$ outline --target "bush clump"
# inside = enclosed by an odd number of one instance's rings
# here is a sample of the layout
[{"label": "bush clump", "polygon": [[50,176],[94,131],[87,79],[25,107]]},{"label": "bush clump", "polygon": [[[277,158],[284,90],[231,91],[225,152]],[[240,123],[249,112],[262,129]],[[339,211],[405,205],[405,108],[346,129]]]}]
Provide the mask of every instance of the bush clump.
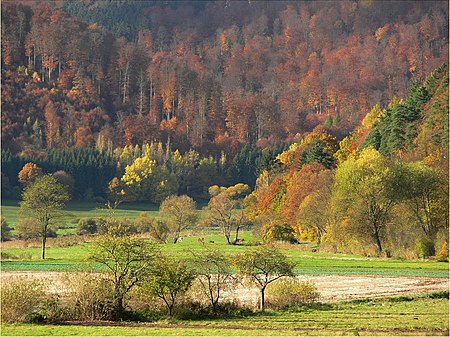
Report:
[{"label": "bush clump", "polygon": [[416,249],[417,253],[420,258],[427,258],[435,255],[435,250],[434,243],[429,239],[424,237],[419,239],[418,239],[416,243]]},{"label": "bush clump", "polygon": [[110,282],[104,277],[95,273],[81,272],[69,273],[63,276],[63,281],[68,292],[67,301],[68,305],[67,309],[71,319],[80,320],[105,320],[113,318],[113,290]]},{"label": "bush clump", "polygon": [[[18,221],[14,229],[15,229],[17,238],[24,240],[31,240],[40,238],[42,235],[40,226],[36,226],[36,220],[29,218],[23,218]],[[54,226],[52,226],[47,228],[47,238],[53,238],[58,237]]]},{"label": "bush clump", "polygon": [[448,262],[449,253],[448,250],[448,245],[446,241],[444,241],[444,242],[436,255],[437,260],[441,262]]},{"label": "bush clump", "polygon": [[167,225],[163,222],[159,220],[153,218],[149,216],[147,212],[141,212],[136,219],[134,224],[137,232],[142,233],[148,233],[149,236],[157,242],[162,243],[166,242],[167,238],[170,233],[170,230]]},{"label": "bush clump", "polygon": [[37,318],[40,314],[41,308],[46,296],[45,289],[41,282],[24,278],[17,278],[1,286],[1,321],[7,323],[27,323],[36,322]]},{"label": "bush clump", "polygon": [[289,224],[283,223],[269,223],[263,225],[261,229],[261,235],[264,241],[277,241],[294,242],[296,241],[293,228]]},{"label": "bush clump", "polygon": [[7,241],[11,240],[11,229],[8,224],[5,218],[3,217],[1,217],[1,241]]},{"label": "bush clump", "polygon": [[199,319],[218,318],[226,318],[250,316],[250,315],[254,314],[254,311],[248,307],[242,305],[239,301],[235,300],[231,301],[226,301],[219,303],[215,309],[210,305],[204,305],[204,304],[194,300],[190,300],[184,299],[177,307],[174,313],[174,317],[178,319],[189,320]]},{"label": "bush clump", "polygon": [[276,309],[283,309],[313,304],[318,301],[320,295],[314,283],[312,282],[303,282],[294,278],[290,278],[286,279],[282,279],[269,285],[267,289],[267,306]]},{"label": "bush clump", "polygon": [[93,218],[81,218],[78,222],[76,230],[76,234],[79,235],[94,234],[98,232],[97,221],[97,219]]}]

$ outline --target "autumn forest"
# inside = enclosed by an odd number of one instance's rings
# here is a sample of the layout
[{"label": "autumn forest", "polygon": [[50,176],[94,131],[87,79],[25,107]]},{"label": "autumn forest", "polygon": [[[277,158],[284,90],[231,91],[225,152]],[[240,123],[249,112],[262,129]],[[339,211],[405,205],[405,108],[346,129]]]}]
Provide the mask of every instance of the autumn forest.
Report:
[{"label": "autumn forest", "polygon": [[1,81],[2,199],[20,199],[23,187],[38,175],[49,172],[69,188],[72,199],[103,200],[114,203],[144,201],[158,204],[173,194],[187,195],[207,203],[211,195],[211,186],[248,186],[248,191],[239,194],[246,221],[254,224],[263,240],[316,241],[330,251],[404,257],[431,256],[448,243],[448,57],[448,1],[374,1],[366,0],[318,1],[73,1],[2,1],[2,76]]}]

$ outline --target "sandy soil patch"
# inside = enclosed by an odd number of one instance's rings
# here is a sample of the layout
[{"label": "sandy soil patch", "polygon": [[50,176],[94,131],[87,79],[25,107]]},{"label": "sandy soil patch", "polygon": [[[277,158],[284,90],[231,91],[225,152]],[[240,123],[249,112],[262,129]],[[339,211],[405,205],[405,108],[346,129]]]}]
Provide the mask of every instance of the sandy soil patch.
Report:
[{"label": "sandy soil patch", "polygon": [[[302,281],[309,281],[314,282],[320,294],[320,300],[324,302],[329,302],[352,299],[374,297],[409,295],[436,291],[449,290],[449,280],[445,278],[411,277],[366,276],[356,275],[349,276],[337,275],[302,275],[297,278]],[[258,299],[259,293],[256,288],[250,288],[238,287],[235,294],[241,301],[251,303]]]},{"label": "sandy soil patch", "polygon": [[[347,276],[335,275],[302,275],[297,277],[303,281],[311,281],[315,283],[321,295],[321,301],[326,302],[350,299],[373,297],[408,295],[436,291],[449,290],[449,279],[443,278],[415,277],[364,276],[358,275]],[[3,284],[17,277],[28,277],[44,281],[48,286],[50,292],[64,294],[64,285],[61,279],[63,272],[44,272],[22,271],[2,271],[0,274],[0,282]],[[226,293],[224,297],[232,298],[236,298],[245,303],[256,303],[259,295],[258,290],[254,288],[239,286],[231,293]]]}]

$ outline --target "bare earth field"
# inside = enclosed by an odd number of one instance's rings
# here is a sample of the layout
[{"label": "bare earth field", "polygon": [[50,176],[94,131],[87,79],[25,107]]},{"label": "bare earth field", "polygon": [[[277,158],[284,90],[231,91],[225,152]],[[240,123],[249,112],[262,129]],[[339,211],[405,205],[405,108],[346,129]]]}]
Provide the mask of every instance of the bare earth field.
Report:
[{"label": "bare earth field", "polygon": [[[322,302],[330,302],[350,299],[408,295],[437,291],[449,290],[449,279],[443,278],[415,277],[365,276],[356,275],[352,276],[330,275],[302,275],[297,277],[303,281],[310,281],[314,282],[320,293]],[[6,283],[10,280],[17,277],[28,277],[38,279],[45,281],[48,285],[50,292],[64,294],[64,288],[61,278],[62,272],[7,271],[0,272],[0,280],[2,284]],[[249,304],[255,303],[258,298],[259,294],[257,289],[246,286],[239,286],[231,293],[224,294],[224,298],[238,298],[241,302]]]}]

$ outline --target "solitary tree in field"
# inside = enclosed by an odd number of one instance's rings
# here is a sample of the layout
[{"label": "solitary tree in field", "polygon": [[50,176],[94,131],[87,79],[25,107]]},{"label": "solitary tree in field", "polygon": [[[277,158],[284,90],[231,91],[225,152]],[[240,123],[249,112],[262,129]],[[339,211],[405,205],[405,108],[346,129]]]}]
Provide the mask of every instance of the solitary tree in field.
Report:
[{"label": "solitary tree in field", "polygon": [[[211,198],[206,208],[206,212],[207,222],[214,226],[218,226],[222,231],[228,244],[235,243],[237,242],[240,228],[244,222],[243,202],[243,198],[250,190],[248,185],[240,183],[233,186],[228,187],[210,186],[209,191]],[[231,242],[230,238],[233,228],[235,231],[235,240]]]},{"label": "solitary tree in field", "polygon": [[204,293],[210,301],[214,312],[216,311],[219,300],[223,291],[231,286],[235,280],[235,278],[231,269],[231,260],[221,252],[217,250],[206,250],[208,251],[203,251],[198,254],[194,253],[194,267],[196,271],[198,280]]},{"label": "solitary tree in field", "polygon": [[125,184],[120,180],[116,177],[114,177],[108,184],[107,191],[106,189],[107,199],[107,206],[108,208],[113,210],[115,209],[126,199]]},{"label": "solitary tree in field", "polygon": [[123,300],[125,296],[134,286],[138,285],[149,272],[158,254],[156,248],[151,242],[142,240],[124,233],[118,222],[109,226],[107,233],[98,239],[90,255],[90,259],[105,266],[114,290],[113,296],[114,300],[113,304],[115,317],[118,319],[122,317],[124,310]]},{"label": "solitary tree in field", "polygon": [[247,276],[258,286],[261,295],[260,304],[260,309],[264,311],[265,305],[265,292],[267,285],[284,276],[293,276],[293,269],[296,264],[287,261],[287,257],[278,250],[270,247],[264,247],[260,249],[248,251],[242,254],[238,254],[235,258],[234,263],[238,270],[238,273]]},{"label": "solitary tree in field", "polygon": [[149,273],[144,283],[144,289],[148,291],[150,295],[155,296],[163,300],[167,307],[168,308],[169,316],[173,316],[173,310],[176,302],[180,295],[182,295],[187,292],[195,278],[195,270],[183,261],[160,257],[155,263],[150,274]]},{"label": "solitary tree in field", "polygon": [[21,209],[24,213],[29,214],[29,217],[35,220],[42,239],[42,249],[41,258],[45,260],[45,253],[47,234],[50,222],[59,215],[59,212],[70,199],[69,194],[65,186],[61,185],[52,175],[46,175],[39,177],[32,183],[26,187],[22,195],[23,200],[20,204]]},{"label": "solitary tree in field", "polygon": [[177,242],[180,236],[182,230],[194,225],[197,219],[196,209],[196,205],[194,200],[186,195],[180,196],[173,195],[168,197],[161,203],[160,208],[160,216],[162,221],[167,225],[171,232],[173,236],[173,243]]}]

